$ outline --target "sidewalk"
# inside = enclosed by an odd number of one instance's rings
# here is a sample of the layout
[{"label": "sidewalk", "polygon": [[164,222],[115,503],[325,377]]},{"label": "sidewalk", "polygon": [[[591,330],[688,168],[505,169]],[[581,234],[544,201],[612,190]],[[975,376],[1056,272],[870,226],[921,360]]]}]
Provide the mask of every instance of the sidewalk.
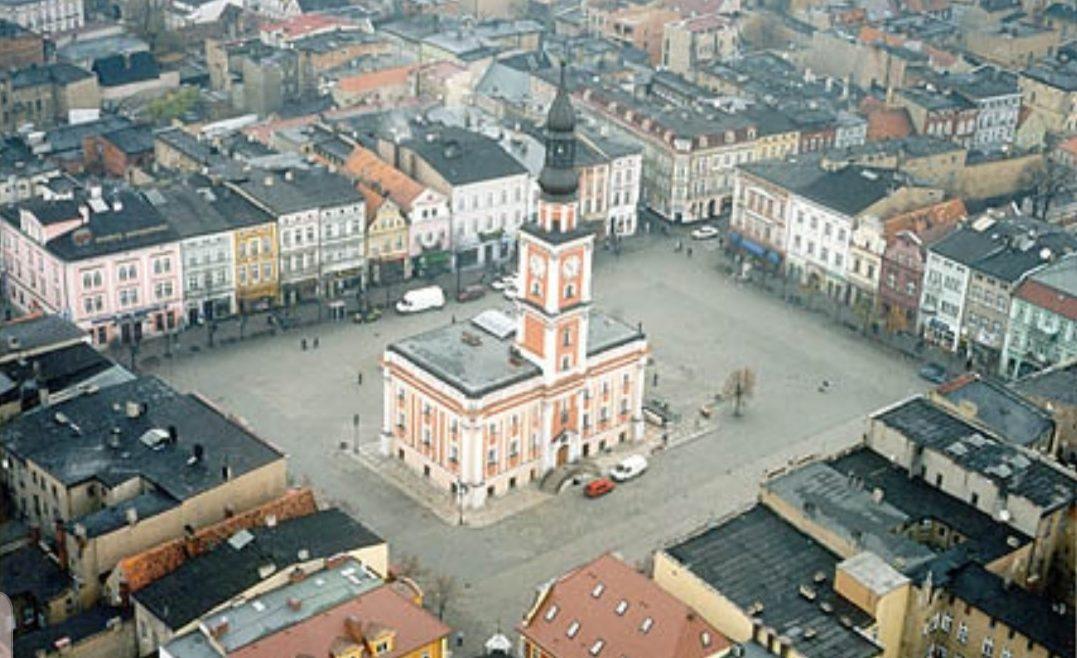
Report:
[{"label": "sidewalk", "polygon": [[[405,466],[398,460],[381,455],[377,442],[369,442],[360,446],[358,451],[344,450],[340,453],[356,461],[422,506],[448,525],[461,525],[461,512],[456,500],[443,490],[431,486],[429,482]],[[712,420],[704,422],[684,422],[667,429],[647,425],[643,441],[637,443],[621,446],[582,461],[594,465],[603,473],[609,472],[615,464],[629,456],[640,454],[650,458],[662,452],[688,443],[718,429],[716,421]],[[487,527],[553,499],[560,495],[541,491],[538,483],[529,483],[509,494],[488,499],[483,508],[464,510],[463,525],[476,528]],[[561,493],[578,491],[570,487]],[[668,442],[663,441],[663,435],[668,435]]]}]

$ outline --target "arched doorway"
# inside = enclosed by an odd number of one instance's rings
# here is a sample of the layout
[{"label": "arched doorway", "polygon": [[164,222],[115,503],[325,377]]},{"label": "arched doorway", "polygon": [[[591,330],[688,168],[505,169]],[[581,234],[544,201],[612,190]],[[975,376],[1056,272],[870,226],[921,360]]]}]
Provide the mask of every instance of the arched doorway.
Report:
[{"label": "arched doorway", "polygon": [[569,446],[566,444],[561,445],[556,454],[556,466],[561,466],[565,465],[568,461]]}]

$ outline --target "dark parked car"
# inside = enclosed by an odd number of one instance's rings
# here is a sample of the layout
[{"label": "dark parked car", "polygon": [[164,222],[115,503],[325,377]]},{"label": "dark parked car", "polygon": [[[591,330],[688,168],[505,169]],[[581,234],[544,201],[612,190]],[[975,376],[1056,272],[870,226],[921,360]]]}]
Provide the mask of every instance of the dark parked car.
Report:
[{"label": "dark parked car", "polygon": [[928,362],[921,367],[919,371],[919,376],[924,379],[935,384],[941,384],[948,380],[948,373],[945,367],[940,364],[933,362]]},{"label": "dark parked car", "polygon": [[458,302],[465,302],[474,301],[484,297],[486,290],[481,284],[473,284],[465,287],[459,291],[456,297]]}]

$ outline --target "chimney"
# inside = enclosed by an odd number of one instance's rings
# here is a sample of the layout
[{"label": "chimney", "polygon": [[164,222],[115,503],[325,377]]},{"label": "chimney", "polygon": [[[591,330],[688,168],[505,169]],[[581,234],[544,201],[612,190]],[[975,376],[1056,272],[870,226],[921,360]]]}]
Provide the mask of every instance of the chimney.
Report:
[{"label": "chimney", "polygon": [[132,400],[128,400],[125,405],[125,416],[130,419],[138,418],[141,414],[142,409],[140,404],[137,402]]},{"label": "chimney", "polygon": [[90,217],[90,207],[84,204],[80,204],[78,207],[79,215],[80,215],[82,224],[88,224]]},{"label": "chimney", "polygon": [[223,617],[209,628],[209,633],[213,639],[218,639],[228,632],[229,628],[229,622],[227,617]]},{"label": "chimney", "polygon": [[226,464],[221,466],[221,475],[222,481],[226,482],[231,480],[232,474],[232,468]]},{"label": "chimney", "polygon": [[199,464],[204,460],[205,450],[201,443],[195,443],[192,447],[192,452],[187,461],[188,466],[193,466]]},{"label": "chimney", "polygon": [[877,487],[872,490],[872,499],[874,503],[878,504],[882,504],[884,497],[884,492],[882,488]]},{"label": "chimney", "polygon": [[289,182],[293,182],[294,177],[293,170],[289,169],[285,171],[284,176],[284,180]]},{"label": "chimney", "polygon": [[297,567],[289,573],[289,583],[297,583],[305,580],[307,573],[302,569]]},{"label": "chimney", "polygon": [[125,510],[125,515],[126,521],[129,526],[135,526],[138,522],[138,511],[134,507],[130,507]]},{"label": "chimney", "polygon": [[178,431],[175,425],[169,425],[167,429],[168,433],[168,439],[169,443],[175,445],[178,441]]},{"label": "chimney", "polygon": [[302,606],[301,600],[295,597],[290,597],[287,602],[289,607],[294,613],[300,610]]},{"label": "chimney", "polygon": [[120,212],[123,208],[123,203],[118,197],[112,200],[112,208],[113,212]]},{"label": "chimney", "polygon": [[359,618],[354,615],[348,615],[345,620],[345,630],[351,639],[358,643],[363,644],[365,640],[362,630],[362,624]]}]

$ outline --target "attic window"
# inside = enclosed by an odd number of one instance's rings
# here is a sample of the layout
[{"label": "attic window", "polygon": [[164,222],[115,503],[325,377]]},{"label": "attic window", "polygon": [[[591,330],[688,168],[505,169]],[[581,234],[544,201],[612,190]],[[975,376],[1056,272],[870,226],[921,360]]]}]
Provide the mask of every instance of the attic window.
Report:
[{"label": "attic window", "polygon": [[648,633],[653,625],[653,618],[649,617],[646,617],[641,624],[639,630],[644,634]]},{"label": "attic window", "polygon": [[604,645],[604,641],[601,639],[599,639],[594,642],[589,651],[592,656],[597,656],[600,652]]},{"label": "attic window", "polygon": [[551,605],[548,609],[545,615],[545,619],[548,621],[552,621],[555,617],[558,611],[558,605]]},{"label": "attic window", "polygon": [[617,605],[615,609],[617,614],[623,616],[627,610],[629,605],[627,601],[622,599]]},{"label": "attic window", "polygon": [[703,631],[700,635],[700,640],[703,647],[709,647],[712,641],[711,636],[709,632]]},{"label": "attic window", "polygon": [[603,583],[596,584],[591,593],[592,597],[599,598],[604,591],[605,587]]},{"label": "attic window", "polygon": [[574,620],[567,629],[566,634],[569,638],[574,638],[578,634],[580,626],[579,622]]}]

